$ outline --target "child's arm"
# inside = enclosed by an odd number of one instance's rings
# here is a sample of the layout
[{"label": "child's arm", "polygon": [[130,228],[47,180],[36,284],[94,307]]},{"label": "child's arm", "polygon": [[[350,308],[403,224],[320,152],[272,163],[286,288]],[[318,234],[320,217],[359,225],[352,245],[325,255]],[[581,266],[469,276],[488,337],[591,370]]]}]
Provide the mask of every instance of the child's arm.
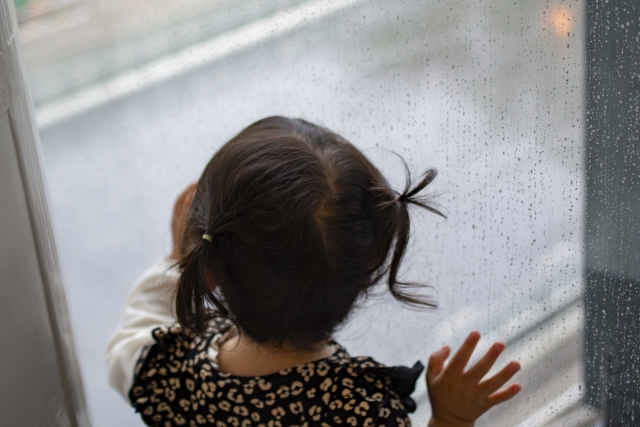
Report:
[{"label": "child's arm", "polygon": [[502,370],[492,377],[482,381],[483,377],[488,373],[505,346],[501,343],[495,343],[479,362],[468,370],[464,370],[480,338],[480,334],[472,331],[445,368],[444,364],[451,350],[446,346],[432,354],[429,361],[427,372],[427,385],[432,408],[432,416],[427,427],[473,427],[476,420],[490,408],[511,398],[521,390],[521,385],[513,384],[506,388],[500,389],[520,368],[519,363],[514,361],[507,364]]},{"label": "child's arm", "polygon": [[110,337],[105,353],[105,358],[109,383],[127,400],[129,391],[132,384],[135,365],[143,348],[148,345],[155,343],[151,333],[156,327],[172,325],[176,320],[173,307],[173,300],[179,276],[178,268],[172,267],[179,258],[179,244],[184,228],[185,219],[192,200],[195,184],[191,184],[178,198],[175,205],[172,222],[173,246],[173,251],[167,260],[159,261],[150,268],[140,277],[131,290],[126,300],[124,309],[117,329]]},{"label": "child's arm", "polygon": [[128,393],[133,381],[134,368],[142,349],[155,341],[150,333],[157,327],[170,325],[175,322],[172,305],[173,295],[179,277],[176,270],[171,268],[172,263],[168,261],[160,261],[147,270],[137,281],[127,296],[123,312],[116,330],[109,339],[105,353],[105,359],[109,384],[114,388],[128,401]]}]

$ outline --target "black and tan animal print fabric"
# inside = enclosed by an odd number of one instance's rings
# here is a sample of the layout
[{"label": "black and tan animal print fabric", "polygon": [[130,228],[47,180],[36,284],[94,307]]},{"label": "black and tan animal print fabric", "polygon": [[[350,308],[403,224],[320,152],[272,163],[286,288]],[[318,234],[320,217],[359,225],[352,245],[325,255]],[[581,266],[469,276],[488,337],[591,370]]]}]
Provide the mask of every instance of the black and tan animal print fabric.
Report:
[{"label": "black and tan animal print fabric", "polygon": [[412,368],[383,366],[369,357],[351,358],[344,348],[336,344],[337,350],[331,357],[261,377],[241,377],[219,372],[208,358],[208,348],[212,339],[229,326],[226,320],[215,319],[205,334],[189,339],[178,326],[156,328],[153,332],[155,343],[145,348],[137,364],[134,382],[129,394],[132,404],[149,426],[192,426],[239,427],[254,426],[277,427],[308,426],[411,426],[407,413],[415,410],[415,404],[409,396],[414,390],[415,382],[423,367],[419,362]]}]

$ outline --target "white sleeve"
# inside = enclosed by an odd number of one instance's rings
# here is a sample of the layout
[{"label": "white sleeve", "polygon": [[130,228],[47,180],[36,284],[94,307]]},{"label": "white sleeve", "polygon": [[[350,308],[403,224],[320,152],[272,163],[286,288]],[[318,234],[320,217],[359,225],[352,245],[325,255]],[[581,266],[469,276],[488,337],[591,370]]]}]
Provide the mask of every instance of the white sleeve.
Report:
[{"label": "white sleeve", "polygon": [[170,325],[175,322],[173,303],[179,275],[177,268],[171,268],[172,262],[164,260],[158,262],[148,269],[136,282],[126,299],[124,310],[117,328],[110,338],[105,351],[105,359],[109,384],[113,387],[129,402],[128,394],[133,382],[134,368],[142,350],[145,346],[155,342],[150,332],[157,327]]}]

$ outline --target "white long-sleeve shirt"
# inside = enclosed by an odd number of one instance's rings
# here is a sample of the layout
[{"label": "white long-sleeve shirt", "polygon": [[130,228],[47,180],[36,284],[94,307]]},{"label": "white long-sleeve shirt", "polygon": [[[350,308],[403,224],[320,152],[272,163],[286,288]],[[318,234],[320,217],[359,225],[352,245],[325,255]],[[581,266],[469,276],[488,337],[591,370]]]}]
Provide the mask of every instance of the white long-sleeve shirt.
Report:
[{"label": "white long-sleeve shirt", "polygon": [[155,328],[172,324],[176,321],[173,306],[176,286],[179,276],[178,268],[172,268],[172,263],[166,260],[156,263],[144,272],[135,284],[127,296],[124,309],[117,329],[110,337],[105,352],[105,358],[109,384],[113,387],[128,401],[128,394],[132,384],[135,365],[143,348],[154,342],[151,332]]}]

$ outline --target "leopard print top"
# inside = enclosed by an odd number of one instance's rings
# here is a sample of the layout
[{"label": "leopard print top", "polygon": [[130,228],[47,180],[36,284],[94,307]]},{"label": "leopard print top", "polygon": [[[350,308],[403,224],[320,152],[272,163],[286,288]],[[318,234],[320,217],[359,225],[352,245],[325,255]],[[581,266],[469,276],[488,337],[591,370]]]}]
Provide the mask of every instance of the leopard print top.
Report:
[{"label": "leopard print top", "polygon": [[169,427],[174,426],[231,426],[235,427],[256,426],[272,427],[291,426],[394,426],[407,427],[411,425],[407,413],[415,411],[415,404],[409,396],[414,390],[415,382],[423,367],[419,362],[413,367],[387,367],[368,357],[351,358],[343,347],[335,344],[337,351],[330,357],[265,376],[253,377],[240,377],[218,371],[208,358],[207,351],[211,341],[215,336],[230,326],[224,319],[215,319],[205,334],[191,338],[185,335],[179,325],[157,328],[152,333],[155,343],[146,347],[137,363],[134,382],[129,394],[132,404],[149,426]]}]

